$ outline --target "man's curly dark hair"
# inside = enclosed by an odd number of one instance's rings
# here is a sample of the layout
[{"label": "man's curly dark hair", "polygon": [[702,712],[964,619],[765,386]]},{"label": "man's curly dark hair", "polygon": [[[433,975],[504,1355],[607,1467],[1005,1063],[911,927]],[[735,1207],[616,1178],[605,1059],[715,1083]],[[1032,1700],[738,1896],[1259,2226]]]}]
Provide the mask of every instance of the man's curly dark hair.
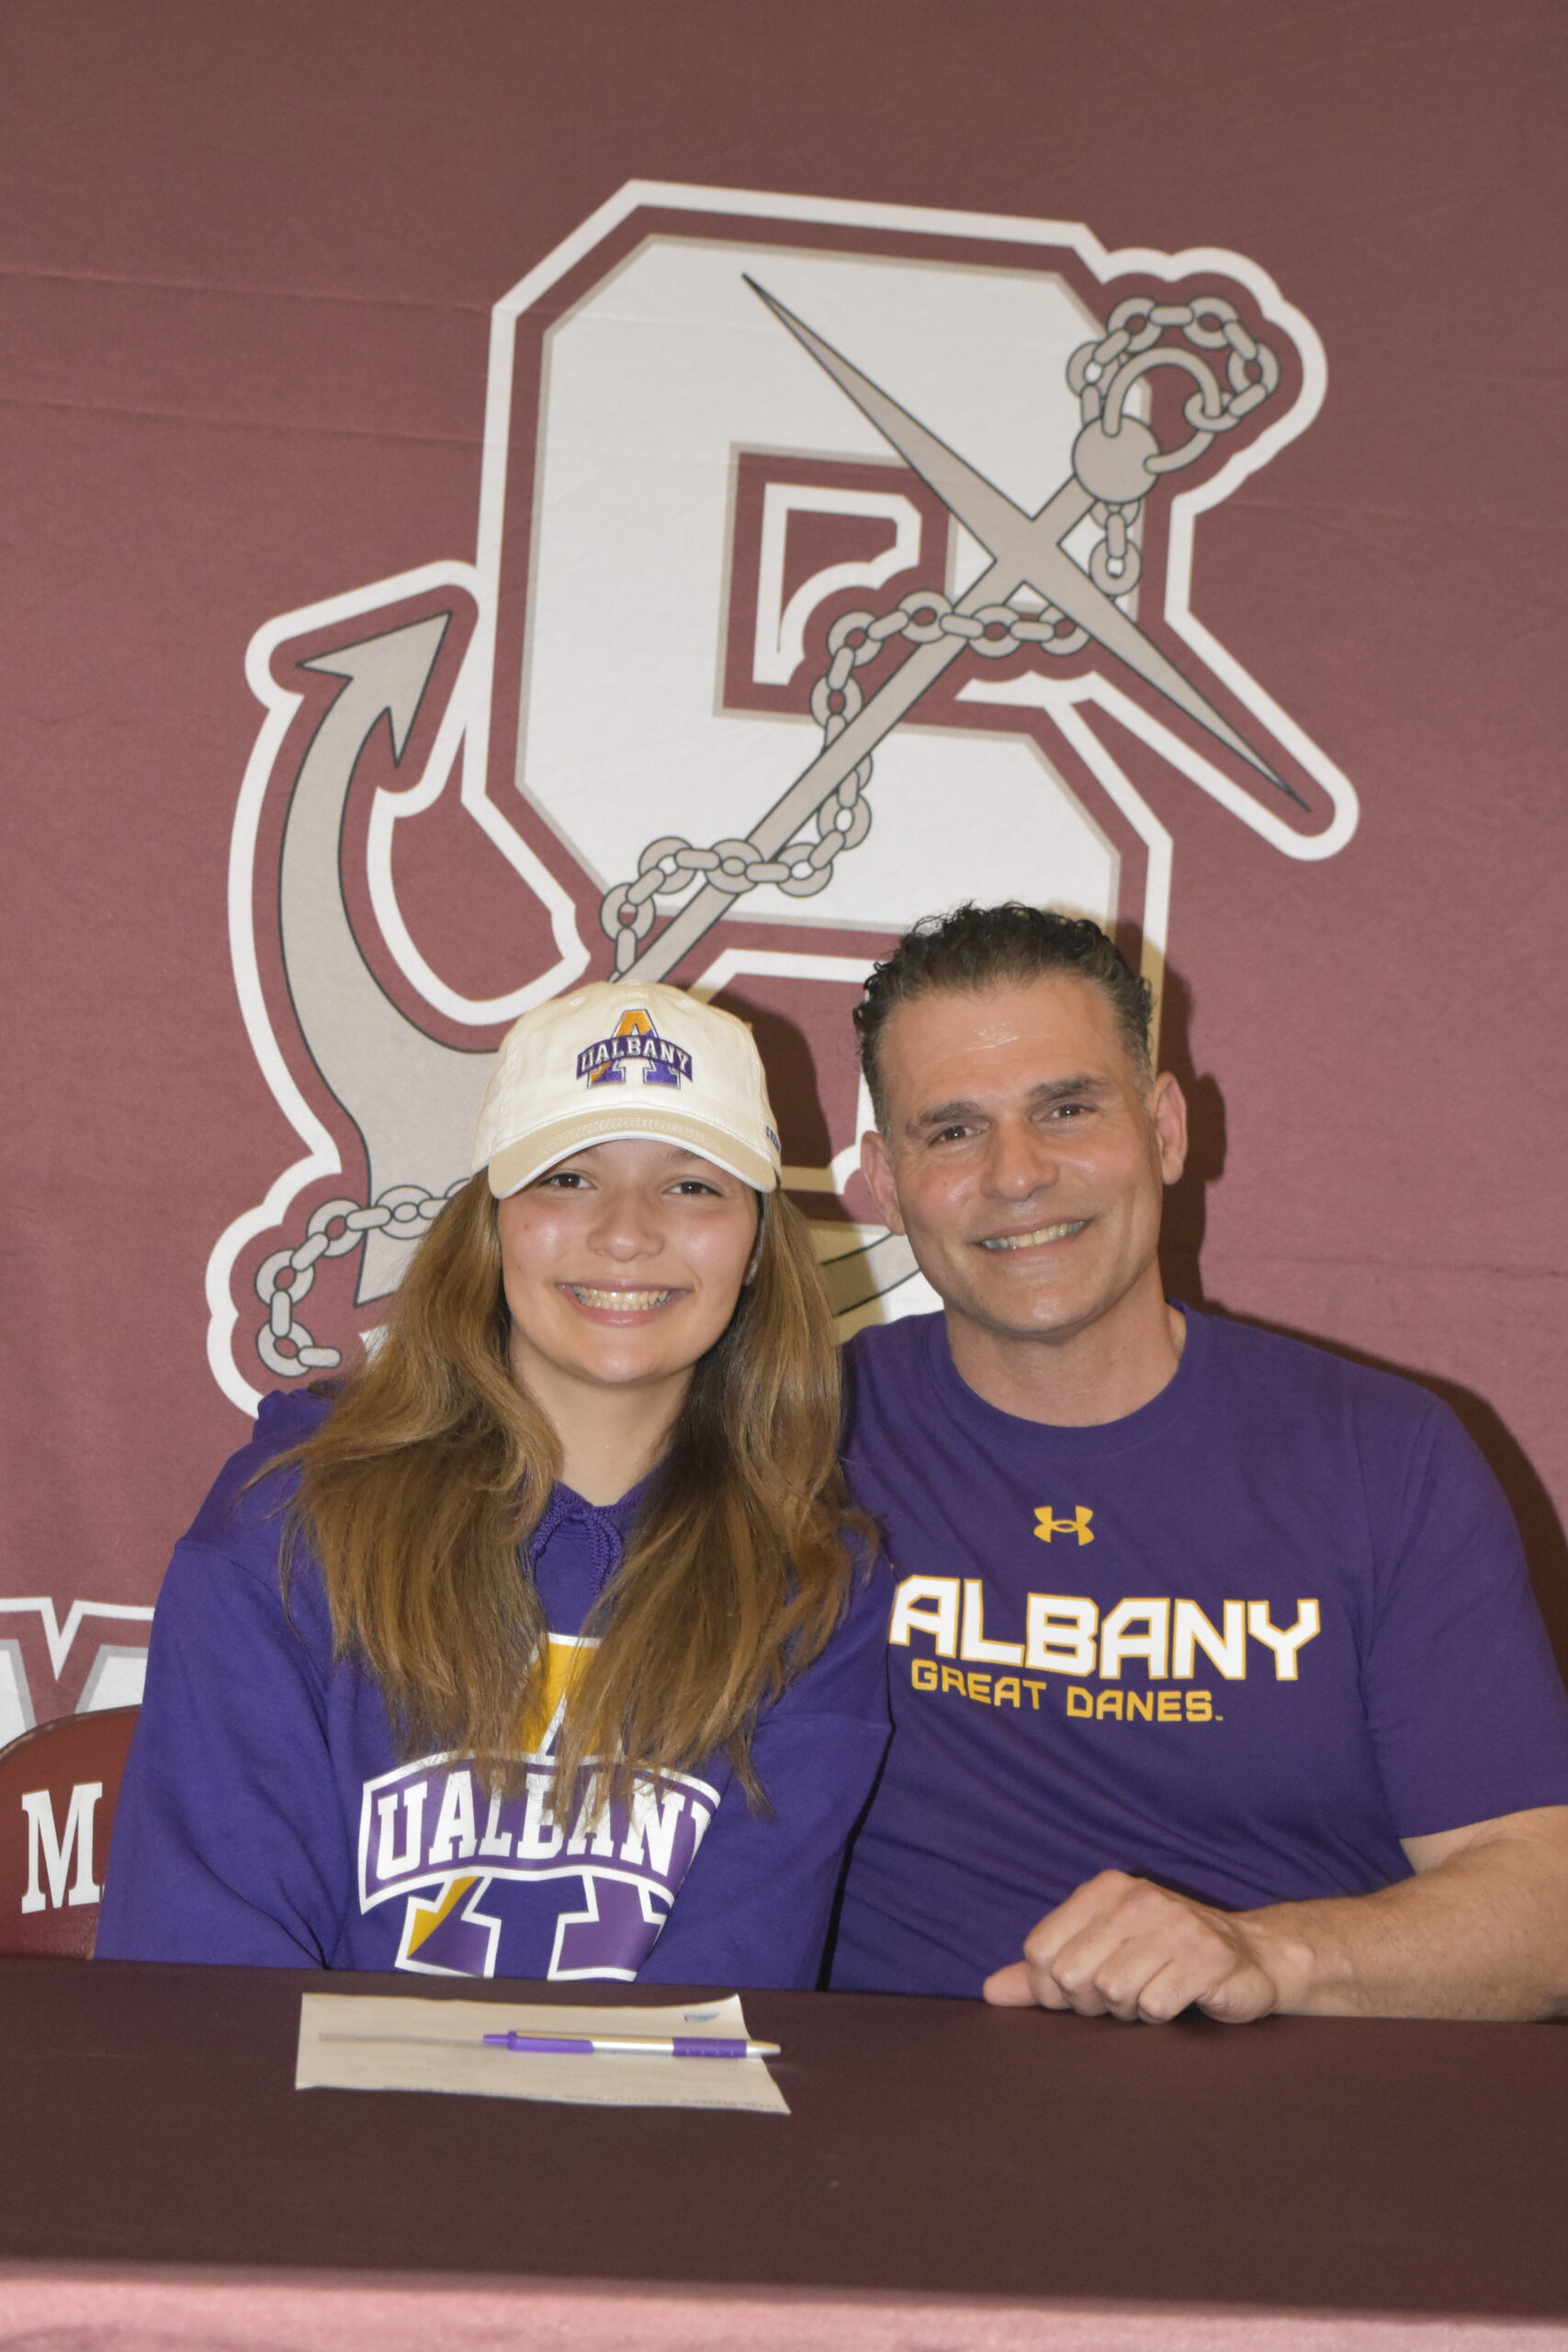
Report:
[{"label": "man's curly dark hair", "polygon": [[944,915],[924,919],[900,938],[889,957],[874,966],[854,1015],[861,1064],[878,1125],[886,1130],[886,1112],[879,1063],[880,1041],[888,1018],[898,1005],[938,992],[979,992],[999,985],[1057,976],[1081,978],[1100,989],[1112,1008],[1126,1050],[1142,1082],[1153,1077],[1148,1038],[1154,1001],[1149,984],[1133,971],[1114,942],[1092,921],[1013,901],[987,909],[967,901]]}]

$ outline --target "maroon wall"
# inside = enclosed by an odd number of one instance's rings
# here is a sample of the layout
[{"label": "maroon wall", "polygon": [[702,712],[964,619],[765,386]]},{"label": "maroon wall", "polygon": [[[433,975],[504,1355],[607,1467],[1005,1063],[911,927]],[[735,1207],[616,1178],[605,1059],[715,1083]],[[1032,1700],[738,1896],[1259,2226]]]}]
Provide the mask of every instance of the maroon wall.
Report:
[{"label": "maroon wall", "polygon": [[[1192,607],[1356,787],[1359,830],[1332,860],[1284,857],[1129,737],[1118,754],[1176,843],[1165,1046],[1196,1098],[1199,1163],[1172,1211],[1172,1279],[1187,1294],[1406,1369],[1449,1394],[1487,1446],[1525,1521],[1551,1610],[1568,1625],[1568,1576],[1556,1513],[1566,1494],[1561,924],[1566,819],[1551,753],[1562,729],[1562,172],[1557,114],[1568,28],[1551,0],[1368,0],[1359,8],[1267,0],[966,10],[914,0],[890,11],[597,0],[591,8],[395,0],[12,2],[0,23],[0,527],[6,992],[0,1658],[39,1720],[79,1704],[106,1648],[136,1648],[145,1621],[90,1614],[63,1640],[72,1602],[143,1608],[210,1472],[244,1427],[209,1363],[207,1270],[220,1238],[301,1152],[243,1025],[232,964],[228,876],[237,802],[264,718],[243,664],[265,623],[410,571],[474,560],[491,306],[631,178],[1086,224],[1104,248],[1217,248],[1255,264],[1322,338],[1328,388],[1316,418],[1201,524]],[[469,996],[516,987],[542,967],[537,899],[444,817],[399,871],[408,919]],[[818,1006],[806,1028],[835,1149],[853,1112]],[[811,944],[863,954],[877,928],[823,903]],[[536,846],[589,912],[598,899],[546,827]],[[345,1272],[321,1309],[340,1333],[354,1321]],[[759,983],[748,999],[787,1027],[789,998]],[[628,691],[614,639],[603,652],[604,694]],[[347,1193],[366,1179],[339,1120]],[[325,1180],[282,1221],[296,1240]],[[364,782],[390,780],[385,736]]]}]

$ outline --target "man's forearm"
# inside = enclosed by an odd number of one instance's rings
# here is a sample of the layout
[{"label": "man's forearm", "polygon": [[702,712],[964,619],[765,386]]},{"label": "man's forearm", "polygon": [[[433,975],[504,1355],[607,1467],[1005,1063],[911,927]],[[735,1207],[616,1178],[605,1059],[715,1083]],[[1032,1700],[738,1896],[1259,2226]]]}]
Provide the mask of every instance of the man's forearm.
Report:
[{"label": "man's forearm", "polygon": [[1236,1923],[1252,1933],[1259,1962],[1278,1985],[1280,2010],[1298,2014],[1527,2019],[1568,2014],[1568,1861],[1560,1838],[1543,1839],[1519,1833],[1472,1845],[1410,1878],[1370,1895],[1286,1904],[1238,1915]]},{"label": "man's forearm", "polygon": [[1278,2011],[1321,2015],[1527,2019],[1568,2014],[1568,1805],[1555,1804],[1402,1841],[1415,1875],[1375,1893],[1229,1912],[1111,1868],[1083,1883],[1029,1931],[1021,1960],[998,1967],[983,1988],[992,2002],[1159,2021],[1194,2004],[1220,2021],[1240,2024]]}]

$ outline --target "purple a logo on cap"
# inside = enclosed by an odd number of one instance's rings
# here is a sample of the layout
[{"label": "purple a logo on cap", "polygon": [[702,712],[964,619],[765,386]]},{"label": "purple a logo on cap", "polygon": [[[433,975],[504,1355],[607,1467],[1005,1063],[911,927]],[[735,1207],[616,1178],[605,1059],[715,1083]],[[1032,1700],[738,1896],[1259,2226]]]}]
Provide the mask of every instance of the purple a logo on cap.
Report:
[{"label": "purple a logo on cap", "polygon": [[641,1063],[644,1082],[679,1088],[682,1080],[693,1079],[693,1060],[689,1051],[660,1036],[646,1008],[631,1008],[622,1015],[614,1034],[585,1047],[577,1057],[576,1075],[592,1086],[625,1083],[626,1061]]}]

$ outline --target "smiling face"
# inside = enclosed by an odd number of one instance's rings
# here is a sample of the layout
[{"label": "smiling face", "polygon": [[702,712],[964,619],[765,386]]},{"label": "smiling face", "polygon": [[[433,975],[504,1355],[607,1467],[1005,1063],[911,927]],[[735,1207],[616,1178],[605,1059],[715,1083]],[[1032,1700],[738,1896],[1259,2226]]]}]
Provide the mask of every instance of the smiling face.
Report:
[{"label": "smiling face", "polygon": [[634,1391],[655,1418],[674,1419],[697,1361],[723,1333],[734,1312],[755,1246],[759,1219],[757,1195],[739,1180],[677,1144],[643,1139],[606,1142],[574,1153],[496,1205],[504,1292],[512,1320],[508,1354],[513,1377],[545,1410],[565,1441],[585,1409],[603,1408],[612,1392],[627,1401]]},{"label": "smiling face", "polygon": [[[1168,1075],[1145,1084],[1131,1060],[1110,1001],[1092,981],[1056,976],[972,992],[940,991],[902,1003],[889,1016],[880,1046],[887,1133],[865,1137],[862,1166],[886,1221],[908,1237],[923,1272],[944,1301],[955,1362],[972,1385],[1001,1403],[997,1385],[1045,1346],[1093,1363],[1155,1354],[1172,1344],[1156,1260],[1163,1187],[1181,1173],[1186,1140],[1183,1100]],[[1124,1381],[1106,1419],[1123,1409]]]}]

